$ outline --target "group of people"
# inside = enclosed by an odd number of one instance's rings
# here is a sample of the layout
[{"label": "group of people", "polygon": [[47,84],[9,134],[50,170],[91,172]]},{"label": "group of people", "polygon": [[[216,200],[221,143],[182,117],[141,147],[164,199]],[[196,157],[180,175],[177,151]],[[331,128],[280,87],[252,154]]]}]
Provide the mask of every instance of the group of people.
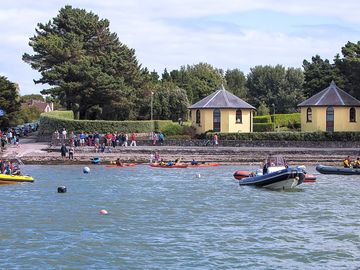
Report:
[{"label": "group of people", "polygon": [[0,160],[0,171],[2,174],[15,175],[20,175],[20,167],[19,169],[18,165],[14,164],[10,161]]},{"label": "group of people", "polygon": [[350,156],[348,156],[344,159],[343,164],[344,168],[360,168],[360,160],[359,156],[353,163],[351,160]]},{"label": "group of people", "polygon": [[90,133],[86,132],[82,132],[76,135],[72,130],[69,135],[65,128],[60,132],[57,130],[53,133],[52,144],[57,145],[59,142],[64,143],[68,142],[75,147],[90,146],[102,145],[104,142],[105,146],[110,146],[114,147],[119,146],[136,146],[137,137],[136,133],[132,133],[129,138],[128,134],[124,133],[113,133],[109,132],[105,134],[103,134],[96,132]]}]

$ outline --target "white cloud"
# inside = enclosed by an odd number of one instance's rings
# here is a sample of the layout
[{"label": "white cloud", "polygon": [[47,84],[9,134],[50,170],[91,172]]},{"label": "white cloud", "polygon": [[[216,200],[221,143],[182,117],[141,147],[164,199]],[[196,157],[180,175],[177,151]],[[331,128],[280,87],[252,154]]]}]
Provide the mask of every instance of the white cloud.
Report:
[{"label": "white cloud", "polygon": [[[359,29],[360,17],[357,13],[360,8],[360,1],[346,0],[341,3],[337,1],[311,0],[296,1],[292,0],[244,0],[240,1],[226,0],[220,1],[196,0],[149,1],[143,0],[105,0],[101,1],[85,0],[74,0],[70,5],[92,11],[101,17],[109,19],[111,31],[116,32],[121,42],[136,50],[139,61],[144,66],[162,73],[164,67],[169,70],[178,68],[182,65],[206,62],[220,68],[240,68],[246,72],[254,65],[279,64],[290,66],[301,67],[303,59],[310,59],[313,55],[318,54],[331,60],[336,53],[340,52],[341,47],[349,40],[354,42],[358,40],[358,33],[346,33],[346,35],[328,35],[326,31],[316,30],[322,35],[317,37],[315,30],[313,35],[307,35],[305,31],[293,34],[281,32],[281,29],[274,29],[267,32],[256,27],[248,28],[231,29],[224,25],[207,25],[201,29],[196,29],[190,25],[185,26],[169,22],[177,18],[182,22],[191,21],[207,17],[215,18],[238,14],[245,11],[260,10],[266,12],[276,11],[285,14],[318,18],[325,17],[336,25],[342,22],[355,29]],[[38,1],[17,0],[3,3],[0,12],[0,70],[12,80],[20,84],[20,88],[23,94],[33,91],[39,91],[44,86],[34,86],[32,79],[40,76],[21,60],[21,55],[25,52],[31,52],[28,42],[30,37],[35,34],[36,25],[40,22],[45,23],[57,15],[60,8],[66,5],[66,1],[60,0],[48,1],[42,0]],[[304,25],[312,23],[304,20]]]}]

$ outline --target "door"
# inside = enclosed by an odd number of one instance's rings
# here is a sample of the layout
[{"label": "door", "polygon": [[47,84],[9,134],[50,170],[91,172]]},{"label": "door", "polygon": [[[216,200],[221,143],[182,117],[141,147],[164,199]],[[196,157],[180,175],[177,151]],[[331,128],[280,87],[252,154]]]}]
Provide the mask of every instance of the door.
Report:
[{"label": "door", "polygon": [[334,132],[334,111],[333,107],[328,107],[326,111],[326,131],[329,132]]},{"label": "door", "polygon": [[213,114],[213,131],[216,132],[220,132],[221,130],[221,113],[219,109],[214,109]]}]

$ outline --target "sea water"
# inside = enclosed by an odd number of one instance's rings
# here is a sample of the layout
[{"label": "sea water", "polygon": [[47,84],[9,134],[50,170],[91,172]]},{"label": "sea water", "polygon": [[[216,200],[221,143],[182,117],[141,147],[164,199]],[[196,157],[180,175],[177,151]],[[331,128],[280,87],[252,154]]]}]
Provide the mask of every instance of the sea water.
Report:
[{"label": "sea water", "polygon": [[[244,166],[224,166],[209,168],[165,169],[142,166],[108,169],[100,165],[93,165],[89,174],[83,174],[83,166],[22,166],[23,171],[36,179],[33,183],[0,186],[0,203],[2,207],[0,223],[0,269],[358,269],[360,265],[360,209],[359,204],[360,176],[341,176],[319,175],[316,184],[303,184],[291,192],[281,192],[249,187],[240,187],[232,175],[238,169],[256,169]],[[66,186],[67,193],[57,193],[58,186]],[[109,215],[99,215],[101,209],[107,210]],[[312,173],[316,173],[313,167],[307,169]]]}]

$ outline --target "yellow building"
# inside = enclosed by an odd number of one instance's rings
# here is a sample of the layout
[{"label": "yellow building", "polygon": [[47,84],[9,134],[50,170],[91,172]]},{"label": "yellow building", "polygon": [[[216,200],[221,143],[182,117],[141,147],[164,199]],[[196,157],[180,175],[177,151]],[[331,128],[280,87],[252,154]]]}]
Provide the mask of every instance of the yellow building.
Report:
[{"label": "yellow building", "polygon": [[330,86],[306,100],[298,105],[301,109],[301,130],[305,132],[325,131],[329,132],[350,131],[360,131],[360,119],[356,116],[360,115],[360,101],[350,95],[336,86],[336,85],[332,80]]},{"label": "yellow building", "polygon": [[198,134],[211,130],[215,132],[252,132],[253,120],[253,112],[255,108],[233,94],[225,90],[222,85],[221,88],[198,102],[189,107],[192,124],[195,127]]}]

